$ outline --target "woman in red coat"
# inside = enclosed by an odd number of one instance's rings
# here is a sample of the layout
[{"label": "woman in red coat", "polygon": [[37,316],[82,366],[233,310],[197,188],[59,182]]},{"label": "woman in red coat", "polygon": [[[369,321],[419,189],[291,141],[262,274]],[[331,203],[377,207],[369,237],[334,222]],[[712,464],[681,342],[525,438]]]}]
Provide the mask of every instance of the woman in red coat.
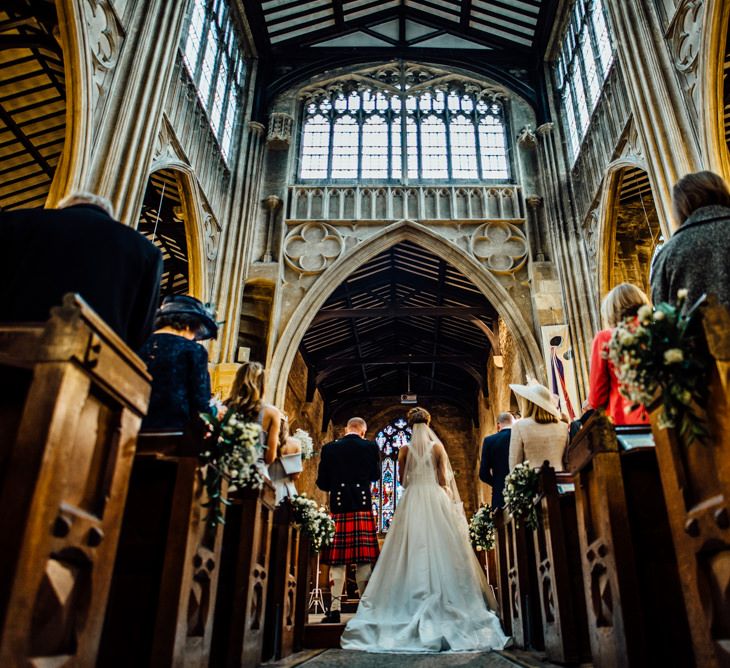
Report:
[{"label": "woman in red coat", "polygon": [[650,424],[648,414],[643,406],[632,410],[630,401],[621,396],[613,366],[604,354],[615,327],[626,318],[635,317],[641,306],[650,304],[647,296],[640,288],[628,283],[621,283],[608,293],[601,304],[601,316],[607,328],[598,332],[593,341],[590,368],[590,387],[588,401],[592,409],[603,409],[616,425]]}]

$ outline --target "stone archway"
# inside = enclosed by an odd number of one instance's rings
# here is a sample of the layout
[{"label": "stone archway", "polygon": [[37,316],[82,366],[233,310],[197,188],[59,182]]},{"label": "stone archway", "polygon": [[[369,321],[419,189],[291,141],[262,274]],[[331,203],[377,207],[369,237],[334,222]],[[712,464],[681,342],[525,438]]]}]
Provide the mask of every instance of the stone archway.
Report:
[{"label": "stone archway", "polygon": [[346,253],[320,275],[295,309],[277,340],[269,365],[269,398],[279,405],[285,404],[288,375],[302,339],[318,311],[335,288],[339,285],[355,270],[380,253],[402,241],[408,240],[442,258],[466,275],[493,305],[508,327],[513,336],[526,373],[540,380],[545,380],[544,363],[536,340],[528,323],[518,305],[496,278],[466,252],[423,225],[409,220],[402,220],[382,230]]}]

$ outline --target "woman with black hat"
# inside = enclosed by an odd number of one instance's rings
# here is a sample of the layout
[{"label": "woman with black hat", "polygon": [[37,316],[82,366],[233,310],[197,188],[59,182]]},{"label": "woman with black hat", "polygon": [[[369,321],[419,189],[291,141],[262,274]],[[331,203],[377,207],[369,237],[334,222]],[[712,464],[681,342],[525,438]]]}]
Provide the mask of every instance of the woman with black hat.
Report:
[{"label": "woman with black hat", "polygon": [[196,341],[216,338],[218,327],[211,310],[196,298],[188,295],[167,295],[156,315],[154,333],[143,346],[139,353],[152,376],[152,388],[148,412],[142,424],[142,430],[183,430],[199,413],[208,411],[211,395],[207,350]]}]

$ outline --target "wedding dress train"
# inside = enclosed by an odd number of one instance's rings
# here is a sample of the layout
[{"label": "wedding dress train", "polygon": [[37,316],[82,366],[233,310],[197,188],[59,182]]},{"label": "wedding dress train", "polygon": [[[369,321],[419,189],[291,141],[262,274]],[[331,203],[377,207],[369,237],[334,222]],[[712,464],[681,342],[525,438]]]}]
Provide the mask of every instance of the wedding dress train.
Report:
[{"label": "wedding dress train", "polygon": [[413,426],[413,437],[409,449],[404,477],[405,489],[371,578],[362,597],[355,617],[348,623],[341,640],[343,649],[389,652],[483,651],[503,648],[507,641],[496,615],[489,610],[488,603],[494,600],[481,567],[470,545],[467,524],[447,459],[447,490],[439,484],[432,453],[436,436],[424,423]]}]

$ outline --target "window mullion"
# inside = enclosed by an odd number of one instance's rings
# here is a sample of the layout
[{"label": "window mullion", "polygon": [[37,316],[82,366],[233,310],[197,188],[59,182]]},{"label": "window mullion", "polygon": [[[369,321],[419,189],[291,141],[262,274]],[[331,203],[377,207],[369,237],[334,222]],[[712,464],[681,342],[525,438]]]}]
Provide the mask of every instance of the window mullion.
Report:
[{"label": "window mullion", "polygon": [[478,180],[484,180],[484,170],[482,162],[481,143],[479,134],[480,122],[479,113],[477,108],[479,100],[474,96],[473,101],[474,106],[472,116],[472,121],[474,132],[477,169]]},{"label": "window mullion", "polygon": [[336,117],[336,111],[334,107],[334,95],[330,97],[331,108],[328,113],[329,119],[330,120],[329,127],[328,159],[327,162],[327,180],[332,180],[333,147],[334,139],[334,128]]},{"label": "window mullion", "polygon": [[447,173],[448,181],[453,179],[451,144],[451,137],[450,133],[451,127],[451,112],[448,106],[448,95],[447,98],[447,102],[444,108],[443,117],[445,128],[446,159]]},{"label": "window mullion", "polygon": [[358,130],[357,149],[357,179],[362,180],[363,141],[364,125],[366,120],[364,111],[362,107],[363,103],[363,97],[361,92],[360,95],[360,107],[356,112],[356,118]]},{"label": "window mullion", "polygon": [[591,51],[593,55],[599,86],[605,79],[606,73],[603,64],[601,60],[597,37],[595,33],[595,27],[593,21],[593,13],[596,9],[595,2],[591,1],[586,8],[585,22],[591,47]]}]

